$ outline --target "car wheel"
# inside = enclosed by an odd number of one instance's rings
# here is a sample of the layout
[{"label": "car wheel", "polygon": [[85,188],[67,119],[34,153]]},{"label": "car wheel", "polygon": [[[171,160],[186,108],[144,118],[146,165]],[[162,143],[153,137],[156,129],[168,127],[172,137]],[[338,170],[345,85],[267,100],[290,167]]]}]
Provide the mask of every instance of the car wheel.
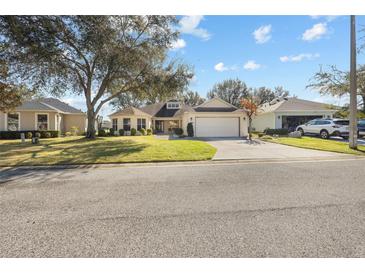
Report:
[{"label": "car wheel", "polygon": [[300,135],[304,136],[304,130],[302,128],[298,128],[298,131],[302,134]]},{"label": "car wheel", "polygon": [[321,130],[320,133],[320,137],[323,139],[328,139],[329,138],[329,134],[327,130]]}]

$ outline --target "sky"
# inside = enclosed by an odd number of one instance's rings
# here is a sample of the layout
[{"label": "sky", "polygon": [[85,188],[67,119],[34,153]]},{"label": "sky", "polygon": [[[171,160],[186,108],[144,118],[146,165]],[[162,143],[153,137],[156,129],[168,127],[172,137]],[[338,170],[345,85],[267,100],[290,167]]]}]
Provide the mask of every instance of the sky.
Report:
[{"label": "sky", "polygon": [[[173,44],[169,54],[170,58],[175,58],[193,67],[195,75],[190,84],[189,89],[196,91],[204,98],[214,84],[230,78],[238,78],[246,83],[250,87],[258,87],[265,86],[271,88],[282,86],[292,94],[304,99],[340,105],[347,103],[348,98],[337,99],[330,96],[320,96],[318,92],[306,88],[311,77],[319,70],[320,66],[336,65],[340,69],[349,71],[350,55],[349,28],[349,16],[178,16],[179,21],[178,28],[181,34],[179,39]],[[66,101],[83,109],[83,98],[69,97]],[[357,16],[357,30],[365,26],[365,16]],[[361,52],[357,57],[358,64],[365,64],[365,52]],[[113,111],[106,105],[101,113],[105,117]],[[358,32],[358,41],[362,34]]]}]

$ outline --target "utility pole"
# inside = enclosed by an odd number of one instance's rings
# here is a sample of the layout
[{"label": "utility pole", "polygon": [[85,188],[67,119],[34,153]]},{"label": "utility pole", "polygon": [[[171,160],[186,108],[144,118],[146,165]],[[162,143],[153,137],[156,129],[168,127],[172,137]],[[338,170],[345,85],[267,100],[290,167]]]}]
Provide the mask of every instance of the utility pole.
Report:
[{"label": "utility pole", "polygon": [[351,30],[350,47],[351,51],[350,55],[351,59],[350,64],[350,110],[349,139],[349,146],[352,150],[357,148],[357,88],[356,65],[356,33],[355,16],[351,14],[351,21],[350,26]]}]

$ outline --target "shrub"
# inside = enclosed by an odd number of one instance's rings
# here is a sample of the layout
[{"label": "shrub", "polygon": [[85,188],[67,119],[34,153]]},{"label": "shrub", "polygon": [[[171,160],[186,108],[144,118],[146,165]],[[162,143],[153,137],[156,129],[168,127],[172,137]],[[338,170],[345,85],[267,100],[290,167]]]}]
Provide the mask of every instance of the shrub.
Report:
[{"label": "shrub", "polygon": [[146,130],[143,128],[142,128],[138,131],[142,134],[140,135],[146,135]]},{"label": "shrub", "polygon": [[114,128],[110,128],[109,131],[109,135],[111,136],[115,136],[115,132]]},{"label": "shrub", "polygon": [[47,131],[45,132],[44,132],[43,137],[41,133],[41,138],[51,138],[51,133]]},{"label": "shrub", "polygon": [[193,123],[191,122],[190,121],[187,125],[187,133],[189,137],[193,137],[194,135]]},{"label": "shrub", "polygon": [[270,129],[268,128],[264,130],[265,135],[269,135],[273,136],[271,135],[287,136],[288,134],[288,129],[283,128],[277,129]]},{"label": "shrub", "polygon": [[66,136],[68,137],[72,135],[72,133],[70,132],[66,132],[65,135]]},{"label": "shrub", "polygon": [[59,131],[40,131],[41,132],[35,131],[29,131],[25,130],[27,131],[1,131],[0,134],[0,139],[20,139],[21,137],[21,133],[24,133],[26,138],[30,139],[33,137],[39,136],[38,137],[38,138],[42,137],[43,138],[54,138],[59,136]]},{"label": "shrub", "polygon": [[98,136],[103,137],[107,136],[107,134],[105,130],[102,129],[98,131]]},{"label": "shrub", "polygon": [[120,136],[124,136],[124,129],[119,129],[119,134]]},{"label": "shrub", "polygon": [[132,128],[131,131],[131,136],[135,136],[137,132],[135,128]]},{"label": "shrub", "polygon": [[258,133],[257,134],[259,138],[260,138],[264,136],[265,134],[261,132],[260,132]]},{"label": "shrub", "polygon": [[74,126],[72,126],[70,130],[71,130],[71,132],[72,136],[77,136],[79,131],[78,127]]},{"label": "shrub", "polygon": [[152,135],[152,129],[147,129],[146,132],[147,135]]},{"label": "shrub", "polygon": [[179,136],[183,135],[183,129],[181,128],[175,128],[174,131],[175,134]]}]

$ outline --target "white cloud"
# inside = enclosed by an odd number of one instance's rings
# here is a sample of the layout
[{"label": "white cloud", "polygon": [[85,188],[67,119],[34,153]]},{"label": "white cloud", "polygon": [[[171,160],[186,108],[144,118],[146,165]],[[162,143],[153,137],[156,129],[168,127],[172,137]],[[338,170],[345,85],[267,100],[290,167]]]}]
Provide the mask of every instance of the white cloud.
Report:
[{"label": "white cloud", "polygon": [[216,64],[214,67],[215,70],[220,72],[224,71],[233,70],[231,71],[235,70],[238,70],[238,66],[237,65],[233,65],[228,67],[226,65],[225,66],[223,62],[219,62],[221,63]]},{"label": "white cloud", "polygon": [[172,43],[170,48],[173,50],[176,50],[186,47],[186,43],[184,39],[178,39]]},{"label": "white cloud", "polygon": [[219,62],[221,63],[216,64],[214,67],[215,70],[220,72],[228,70],[228,67],[225,66],[223,62]]},{"label": "white cloud", "polygon": [[280,57],[280,61],[283,62],[299,62],[305,60],[312,60],[320,57],[320,54],[318,53],[313,54],[309,53],[303,53],[301,54],[288,56],[284,56]]},{"label": "white cloud", "polygon": [[331,16],[311,15],[310,17],[315,20],[324,18],[327,22],[331,22],[340,16],[335,16],[331,15]]},{"label": "white cloud", "polygon": [[272,29],[271,25],[264,25],[266,26],[262,26],[257,29],[252,33],[255,39],[257,44],[262,44],[268,42],[271,38],[271,29]]},{"label": "white cloud", "polygon": [[322,36],[326,34],[328,30],[327,27],[327,23],[320,23],[313,25],[313,27],[309,29],[306,30],[302,35],[302,40],[308,41],[317,40],[321,38],[322,38]]},{"label": "white cloud", "polygon": [[244,69],[249,70],[256,70],[262,67],[261,66],[261,65],[256,63],[254,60],[251,60],[247,61],[244,65]]},{"label": "white cloud", "polygon": [[198,27],[200,23],[204,18],[203,16],[185,16],[180,19],[179,24],[180,25],[179,30],[181,33],[190,34],[200,38],[203,40],[209,40],[211,36],[211,35],[206,29],[200,28]]}]

